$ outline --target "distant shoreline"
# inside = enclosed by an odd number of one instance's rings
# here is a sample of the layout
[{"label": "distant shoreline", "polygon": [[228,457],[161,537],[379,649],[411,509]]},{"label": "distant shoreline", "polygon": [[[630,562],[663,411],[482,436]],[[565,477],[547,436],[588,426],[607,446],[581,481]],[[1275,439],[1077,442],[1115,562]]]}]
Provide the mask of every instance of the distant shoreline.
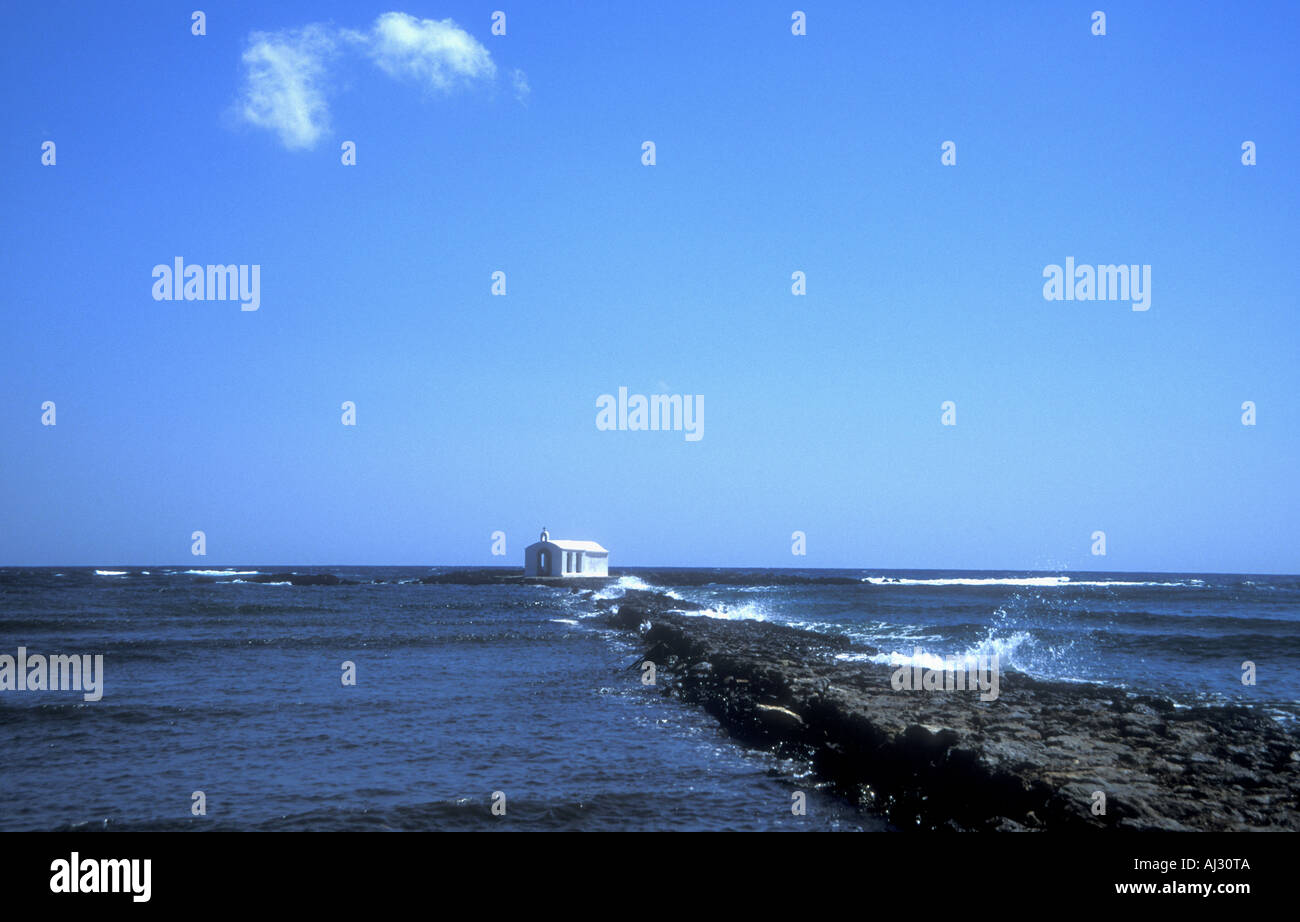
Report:
[{"label": "distant shoreline", "polygon": [[[619,576],[669,572],[699,572],[846,573],[931,574],[965,575],[1048,576],[1082,577],[1100,575],[1115,575],[1183,577],[1227,577],[1300,579],[1300,573],[1249,571],[1110,569],[1086,570],[1082,569],[988,568],[968,569],[873,567],[760,566],[610,565],[610,577],[554,577],[550,580],[601,579],[616,580]],[[335,563],[331,564],[275,563],[214,563],[189,561],[167,563],[0,564],[0,571],[111,570],[139,571],[178,570],[244,570],[255,569],[267,571],[384,569],[448,571],[446,582],[454,582],[453,576],[457,574],[473,579],[478,575],[500,578],[516,575],[523,579],[524,565],[444,564],[415,563],[407,564]]]}]

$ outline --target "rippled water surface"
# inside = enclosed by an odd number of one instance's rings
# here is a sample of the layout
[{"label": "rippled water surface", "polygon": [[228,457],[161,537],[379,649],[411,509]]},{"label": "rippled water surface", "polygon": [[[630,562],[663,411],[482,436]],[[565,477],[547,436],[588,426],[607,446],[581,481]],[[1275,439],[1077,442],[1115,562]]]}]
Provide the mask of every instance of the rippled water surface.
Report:
[{"label": "rippled water surface", "polygon": [[[0,655],[80,653],[104,656],[103,698],[91,703],[67,691],[0,691],[0,828],[559,829],[879,829],[884,823],[816,787],[800,766],[734,744],[707,715],[640,685],[635,646],[591,621],[591,595],[550,586],[420,583],[430,570],[410,568],[186,568],[173,567],[0,570]],[[860,658],[894,663],[997,652],[1004,667],[1063,681],[1087,680],[1169,695],[1184,703],[1243,702],[1287,719],[1300,701],[1300,584],[1296,577],[1135,574],[1068,574],[632,569],[596,595],[616,596],[627,588],[656,587],[707,606],[701,617],[758,618],[849,635],[864,645]],[[791,793],[808,791],[808,816],[791,815]],[[1257,685],[1241,684],[1241,663],[1256,662]],[[206,796],[207,816],[190,814],[195,791]],[[490,813],[494,791],[505,794],[506,816]],[[340,682],[344,662],[355,663],[356,686]]]}]

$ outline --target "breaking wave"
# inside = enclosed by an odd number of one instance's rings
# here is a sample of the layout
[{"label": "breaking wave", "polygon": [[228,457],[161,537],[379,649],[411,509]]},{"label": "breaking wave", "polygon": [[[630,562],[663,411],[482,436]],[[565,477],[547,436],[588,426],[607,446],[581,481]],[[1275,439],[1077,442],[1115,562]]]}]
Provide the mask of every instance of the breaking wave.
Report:
[{"label": "breaking wave", "polygon": [[675,599],[683,600],[682,596],[673,591],[661,586],[652,586],[637,576],[631,575],[622,575],[615,582],[593,594],[592,598],[598,600],[613,599],[621,597],[629,590],[658,592]]},{"label": "breaking wave", "polygon": [[948,669],[955,662],[958,667],[971,669],[981,661],[997,655],[1000,668],[1018,668],[1015,659],[1016,652],[1032,640],[1031,635],[1025,632],[1018,632],[1007,637],[990,636],[959,653],[944,655],[926,651],[918,646],[909,653],[894,651],[871,654],[863,653],[842,653],[836,657],[843,660],[874,663],[895,667],[901,666],[918,667],[926,669]]},{"label": "breaking wave", "polygon": [[1204,583],[1198,579],[1174,582],[1108,580],[1076,580],[1063,576],[1024,577],[956,577],[925,579],[875,576],[862,579],[874,585],[897,586],[1004,586],[1028,588],[1046,588],[1066,586],[1079,587],[1125,587],[1148,586],[1171,587],[1195,587]]}]

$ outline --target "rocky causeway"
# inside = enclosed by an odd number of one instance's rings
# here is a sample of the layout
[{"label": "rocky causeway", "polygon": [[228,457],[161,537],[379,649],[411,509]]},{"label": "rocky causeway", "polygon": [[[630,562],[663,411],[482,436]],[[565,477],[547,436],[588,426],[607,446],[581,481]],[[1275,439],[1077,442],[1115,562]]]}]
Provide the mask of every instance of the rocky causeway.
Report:
[{"label": "rocky causeway", "polygon": [[894,690],[894,668],[852,658],[877,651],[849,639],[761,621],[727,620],[689,614],[699,606],[657,592],[631,590],[618,599],[591,599],[605,625],[635,635],[643,647],[642,662],[653,662],[660,692],[705,708],[735,739],[788,756],[806,758],[822,781],[903,829],[1014,830],[1300,830],[1300,733],[1256,709],[1238,706],[1177,707],[1171,700],[1093,684],[1050,682],[1003,670],[995,700],[982,700],[978,691]]}]

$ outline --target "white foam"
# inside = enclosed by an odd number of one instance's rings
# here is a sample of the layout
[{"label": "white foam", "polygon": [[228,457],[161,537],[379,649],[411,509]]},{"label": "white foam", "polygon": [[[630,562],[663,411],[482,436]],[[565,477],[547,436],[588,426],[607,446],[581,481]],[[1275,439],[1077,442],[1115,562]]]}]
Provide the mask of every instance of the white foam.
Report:
[{"label": "white foam", "polygon": [[1005,638],[989,637],[959,654],[943,656],[920,649],[907,654],[897,651],[874,654],[852,653],[838,654],[837,658],[848,661],[871,662],[895,667],[904,666],[941,670],[949,668],[951,663],[955,661],[959,668],[974,669],[980,661],[996,655],[1001,666],[1008,667],[1012,665],[1015,651],[1021,644],[1030,639],[1030,635],[1022,631]]},{"label": "white foam", "polygon": [[204,569],[202,570],[186,570],[182,572],[191,575],[211,575],[215,576],[238,575],[257,575],[261,571],[253,570],[246,570],[240,571],[225,569]]},{"label": "white foam", "polygon": [[638,577],[633,575],[625,575],[618,578],[616,582],[593,594],[592,599],[611,599],[620,597],[630,590],[652,591],[659,592],[671,598],[682,600],[682,596],[672,591],[662,587],[652,586],[646,583]]},{"label": "white foam", "polygon": [[121,576],[128,575],[128,571],[102,570],[95,570],[95,574],[101,576]]},{"label": "white foam", "polygon": [[240,584],[253,585],[276,586],[291,586],[294,584],[290,581],[260,582],[261,581],[248,581],[240,579],[227,580],[219,581],[219,584]]},{"label": "white foam", "polygon": [[741,620],[768,621],[768,614],[753,603],[743,603],[736,605],[730,605],[722,604],[715,608],[708,608],[696,611],[683,611],[683,615],[706,617],[731,621]]},{"label": "white foam", "polygon": [[557,623],[561,624],[574,625],[574,626],[578,625],[578,621],[573,619],[559,618],[555,618],[553,619],[548,619],[553,623]]},{"label": "white foam", "polygon": [[862,580],[876,585],[899,586],[979,586],[1048,587],[1077,586],[1081,587],[1148,586],[1177,587],[1198,584],[1202,581],[1180,582],[1128,581],[1118,580],[1072,580],[1067,576],[1045,576],[1039,577],[961,578],[916,579],[897,577],[866,577]]}]

